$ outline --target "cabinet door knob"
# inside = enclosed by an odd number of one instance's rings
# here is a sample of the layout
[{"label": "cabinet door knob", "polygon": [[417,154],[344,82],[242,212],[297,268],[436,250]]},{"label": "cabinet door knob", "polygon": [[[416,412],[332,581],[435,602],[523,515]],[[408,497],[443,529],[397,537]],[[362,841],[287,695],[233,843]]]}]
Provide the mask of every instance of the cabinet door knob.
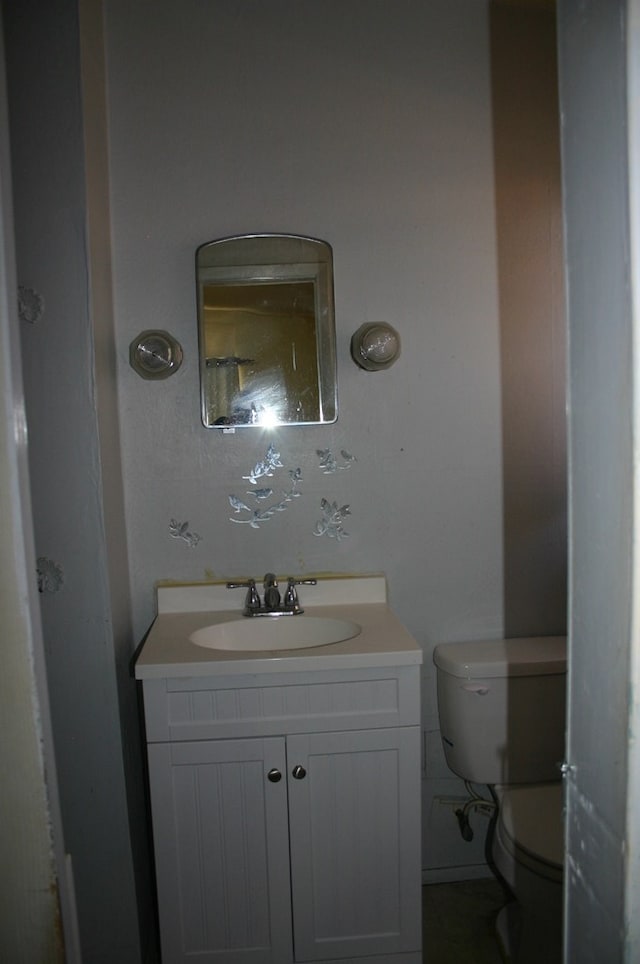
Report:
[{"label": "cabinet door knob", "polygon": [[301,780],[306,776],[306,771],[304,767],[300,765],[295,765],[292,771],[292,775],[294,779]]},{"label": "cabinet door knob", "polygon": [[268,780],[273,783],[277,783],[281,780],[282,776],[281,772],[276,768],[272,768],[267,775]]}]

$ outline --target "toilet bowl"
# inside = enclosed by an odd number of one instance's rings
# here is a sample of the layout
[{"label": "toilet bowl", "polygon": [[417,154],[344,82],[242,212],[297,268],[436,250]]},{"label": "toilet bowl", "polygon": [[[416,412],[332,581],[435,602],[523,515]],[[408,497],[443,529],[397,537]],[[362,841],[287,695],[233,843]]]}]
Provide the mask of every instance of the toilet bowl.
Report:
[{"label": "toilet bowl", "polygon": [[562,947],[563,826],[562,821],[562,785],[557,783],[506,788],[497,786],[496,792],[499,808],[492,844],[492,858],[499,875],[507,885],[517,903],[507,905],[500,914],[497,924],[498,935],[507,959],[519,963],[543,961],[548,964],[561,961]]},{"label": "toilet bowl", "polygon": [[545,881],[562,882],[563,869],[562,784],[558,782],[538,785],[523,785],[515,787],[496,787],[496,795],[499,802],[499,813],[493,846],[499,848],[506,860],[515,860]]},{"label": "toilet bowl", "polygon": [[438,708],[443,745],[448,766],[465,781],[490,785],[498,811],[492,825],[491,856],[496,872],[514,897],[500,913],[496,927],[506,960],[519,964],[560,964],[562,957],[563,807],[562,786],[558,779],[558,764],[564,757],[566,637],[531,637],[520,639],[442,644],[433,652],[437,670]]}]

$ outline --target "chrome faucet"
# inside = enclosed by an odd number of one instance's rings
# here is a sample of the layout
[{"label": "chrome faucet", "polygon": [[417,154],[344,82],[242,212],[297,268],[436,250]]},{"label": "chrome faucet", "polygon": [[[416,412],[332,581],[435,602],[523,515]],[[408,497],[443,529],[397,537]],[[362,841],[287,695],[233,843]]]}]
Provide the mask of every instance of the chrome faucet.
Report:
[{"label": "chrome faucet", "polygon": [[243,616],[261,616],[297,615],[303,613],[295,586],[300,585],[317,585],[317,579],[296,579],[292,576],[288,577],[284,598],[281,597],[277,579],[274,573],[269,572],[265,574],[263,581],[264,591],[264,606],[262,605],[254,578],[243,582],[227,582],[227,589],[242,588],[247,588]]},{"label": "chrome faucet", "polygon": [[269,572],[265,574],[263,581],[264,593],[264,606],[267,611],[272,613],[278,610],[280,605],[281,597],[278,587],[277,579],[274,573]]}]

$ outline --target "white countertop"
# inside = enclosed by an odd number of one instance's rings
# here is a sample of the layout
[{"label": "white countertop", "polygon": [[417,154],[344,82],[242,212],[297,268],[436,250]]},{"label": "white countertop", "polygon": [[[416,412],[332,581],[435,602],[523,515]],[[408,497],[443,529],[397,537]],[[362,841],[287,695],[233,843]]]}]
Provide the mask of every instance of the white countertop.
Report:
[{"label": "white countertop", "polygon": [[369,576],[319,580],[318,587],[298,587],[305,614],[280,618],[304,621],[305,617],[324,617],[354,621],[362,627],[360,634],[348,640],[311,648],[265,652],[217,650],[198,646],[188,638],[196,630],[215,623],[271,617],[244,617],[241,612],[243,599],[242,590],[231,591],[221,584],[160,587],[158,591],[158,614],[136,660],[135,675],[137,679],[147,679],[323,670],[350,669],[395,665],[414,665],[422,663],[422,649],[387,604],[385,576]]}]

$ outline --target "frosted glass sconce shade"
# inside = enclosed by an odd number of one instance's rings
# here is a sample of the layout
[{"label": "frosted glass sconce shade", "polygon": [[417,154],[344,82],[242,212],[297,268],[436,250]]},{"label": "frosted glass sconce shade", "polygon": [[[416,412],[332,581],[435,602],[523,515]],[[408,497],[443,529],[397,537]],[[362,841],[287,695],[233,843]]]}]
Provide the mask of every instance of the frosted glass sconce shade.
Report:
[{"label": "frosted glass sconce shade", "polygon": [[400,336],[392,326],[383,322],[363,324],[354,334],[351,341],[351,353],[354,360],[359,366],[368,371],[378,371],[388,368],[396,361],[400,354]]}]

